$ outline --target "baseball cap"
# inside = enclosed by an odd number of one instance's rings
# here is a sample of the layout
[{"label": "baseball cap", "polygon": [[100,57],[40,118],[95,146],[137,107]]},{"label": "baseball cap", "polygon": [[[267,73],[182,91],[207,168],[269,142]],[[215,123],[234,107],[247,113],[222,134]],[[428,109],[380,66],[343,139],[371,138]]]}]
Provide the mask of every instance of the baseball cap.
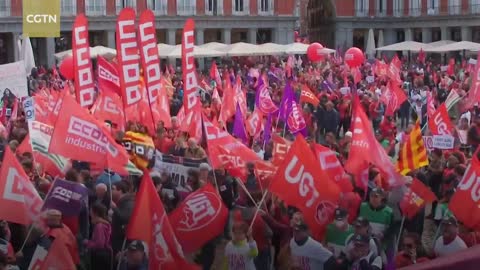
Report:
[{"label": "baseball cap", "polygon": [[354,221],[353,225],[357,227],[364,227],[369,226],[369,222],[368,219],[367,219],[363,217],[358,217],[357,220]]},{"label": "baseball cap", "polygon": [[337,208],[335,211],[335,219],[338,220],[343,220],[348,214],[348,213],[345,209],[341,208]]},{"label": "baseball cap", "polygon": [[455,217],[449,216],[451,217],[446,216],[442,221],[442,224],[447,225],[451,225],[458,226],[458,222]]},{"label": "baseball cap", "polygon": [[138,240],[135,240],[131,242],[128,247],[128,250],[133,251],[144,251],[144,246],[142,242]]},{"label": "baseball cap", "polygon": [[370,237],[368,236],[357,234],[358,235],[354,235],[353,238],[354,244],[360,245],[364,245],[369,244],[370,240]]},{"label": "baseball cap", "polygon": [[202,170],[210,170],[210,167],[208,163],[202,163],[199,165],[199,169]]},{"label": "baseball cap", "polygon": [[385,192],[382,188],[378,187],[376,187],[371,190],[371,194],[377,194],[375,195],[385,196]]}]

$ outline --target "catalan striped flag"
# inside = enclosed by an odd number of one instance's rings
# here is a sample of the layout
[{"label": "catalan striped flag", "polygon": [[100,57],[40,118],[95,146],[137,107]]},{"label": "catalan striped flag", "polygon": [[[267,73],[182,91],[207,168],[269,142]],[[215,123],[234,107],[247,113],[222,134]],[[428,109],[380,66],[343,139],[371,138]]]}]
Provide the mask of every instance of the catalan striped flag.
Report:
[{"label": "catalan striped flag", "polygon": [[410,133],[402,147],[399,154],[398,160],[396,166],[398,171],[403,175],[405,175],[412,170],[423,167],[428,165],[429,163],[427,156],[426,148],[425,148],[420,127],[420,123],[417,121],[414,129]]}]

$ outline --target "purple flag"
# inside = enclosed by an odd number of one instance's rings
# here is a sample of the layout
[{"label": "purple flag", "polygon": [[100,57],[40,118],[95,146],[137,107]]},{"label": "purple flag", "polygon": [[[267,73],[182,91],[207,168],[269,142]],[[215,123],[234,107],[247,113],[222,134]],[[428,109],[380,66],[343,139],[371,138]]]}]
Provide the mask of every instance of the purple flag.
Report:
[{"label": "purple flag", "polygon": [[291,111],[291,102],[295,100],[295,94],[292,87],[290,82],[287,82],[284,91],[280,105],[279,112],[279,117],[282,121],[286,121]]},{"label": "purple flag", "polygon": [[55,209],[61,212],[63,216],[77,216],[79,215],[83,205],[86,205],[88,202],[88,189],[84,186],[80,184],[60,179],[56,179],[53,184],[44,202],[43,210],[50,209]]},{"label": "purple flag", "polygon": [[244,144],[248,144],[248,138],[246,132],[243,116],[240,107],[238,103],[237,103],[234,123],[233,130],[233,135],[237,138],[241,140]]},{"label": "purple flag", "polygon": [[263,138],[264,136],[264,145],[268,143],[270,141],[271,137],[272,119],[272,114],[268,114],[266,124],[265,123]]},{"label": "purple flag", "polygon": [[257,83],[256,89],[256,93],[255,106],[258,108],[260,108],[260,93],[262,88],[265,87],[265,84],[263,79],[262,76],[259,76]]}]

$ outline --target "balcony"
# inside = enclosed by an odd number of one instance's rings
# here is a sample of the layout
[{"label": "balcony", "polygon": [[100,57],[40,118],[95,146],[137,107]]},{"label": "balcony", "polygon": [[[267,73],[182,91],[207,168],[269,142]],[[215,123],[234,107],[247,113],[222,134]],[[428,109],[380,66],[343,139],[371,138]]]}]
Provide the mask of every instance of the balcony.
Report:
[{"label": "balcony", "polygon": [[[405,12],[405,9],[394,9],[390,15],[390,10],[386,17],[393,15],[395,17],[419,17],[423,16],[427,17],[438,16],[467,16],[476,15],[480,14],[480,4],[475,4],[466,9],[461,6],[453,5],[447,6],[447,8],[442,8],[436,7],[425,10],[421,8],[409,9]],[[363,9],[361,10],[356,9],[352,12],[358,18],[366,17],[370,17],[370,14],[374,13],[373,17],[385,17],[385,11],[375,10],[372,11]]]},{"label": "balcony", "polygon": [[105,16],[106,14],[106,0],[88,0],[86,1],[85,2],[85,12],[86,16]]}]

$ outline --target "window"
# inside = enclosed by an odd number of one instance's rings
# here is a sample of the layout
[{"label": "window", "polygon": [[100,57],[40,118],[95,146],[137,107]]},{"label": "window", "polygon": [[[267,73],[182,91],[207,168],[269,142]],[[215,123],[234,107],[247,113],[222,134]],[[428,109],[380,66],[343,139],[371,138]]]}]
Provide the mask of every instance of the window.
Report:
[{"label": "window", "polygon": [[359,17],[364,17],[368,15],[369,4],[369,0],[356,0],[356,15]]},{"label": "window", "polygon": [[106,15],[106,1],[104,0],[86,0],[85,5],[85,11],[87,16],[95,16]]},{"label": "window", "polygon": [[233,14],[238,15],[245,15],[249,13],[249,5],[248,7],[249,1],[245,0],[232,0],[233,2]]},{"label": "window", "polygon": [[61,16],[69,16],[76,15],[76,0],[61,0]]},{"label": "window", "polygon": [[387,5],[386,0],[376,0],[377,5],[377,9],[376,12],[377,16],[385,16],[386,14],[386,9]]},{"label": "window", "polygon": [[258,9],[258,14],[262,15],[269,15],[273,14],[273,5],[272,0],[259,0],[257,1]]},{"label": "window", "polygon": [[219,15],[223,14],[223,0],[205,0],[205,13],[208,15]]},{"label": "window", "polygon": [[0,0],[0,16],[4,17],[6,16],[10,16],[11,5],[10,4],[10,0]]},{"label": "window", "polygon": [[410,0],[410,16],[419,16],[421,12],[421,0]]},{"label": "window", "polygon": [[470,0],[471,10],[472,13],[477,14],[475,13],[480,13],[480,0]]},{"label": "window", "polygon": [[116,0],[116,8],[117,14],[124,8],[129,7],[136,8],[136,0]]},{"label": "window", "polygon": [[452,15],[459,15],[461,12],[461,4],[460,0],[449,0],[449,8],[448,6],[449,14]]},{"label": "window", "polygon": [[196,13],[196,0],[177,0],[177,15],[195,15]]},{"label": "window", "polygon": [[166,15],[167,13],[167,0],[148,0],[147,3],[147,7],[154,12],[155,15]]},{"label": "window", "polygon": [[403,0],[394,0],[393,3],[393,12],[394,16],[399,17],[403,15]]},{"label": "window", "polygon": [[438,15],[439,13],[439,4],[438,0],[427,0],[427,14],[430,15]]}]

